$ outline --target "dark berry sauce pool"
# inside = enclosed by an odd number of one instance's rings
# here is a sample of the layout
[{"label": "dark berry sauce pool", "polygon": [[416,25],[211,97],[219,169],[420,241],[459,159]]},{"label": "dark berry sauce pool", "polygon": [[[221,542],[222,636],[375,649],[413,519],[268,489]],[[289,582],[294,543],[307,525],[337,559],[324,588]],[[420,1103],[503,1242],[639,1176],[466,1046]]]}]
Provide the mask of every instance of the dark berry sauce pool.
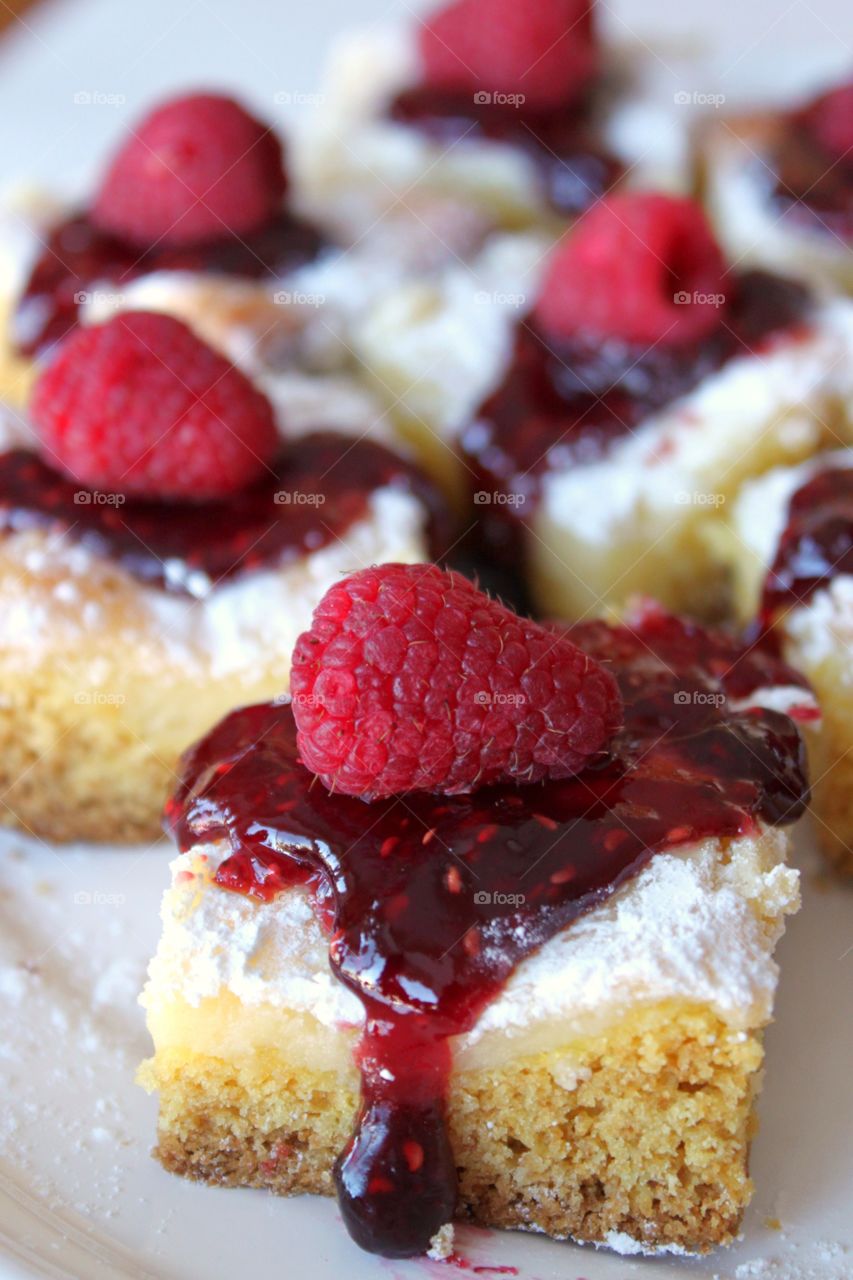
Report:
[{"label": "dark berry sauce pool", "polygon": [[417,129],[442,147],[450,147],[466,138],[503,142],[520,150],[529,158],[537,174],[543,199],[557,215],[577,216],[607,193],[622,175],[622,166],[600,147],[590,104],[546,112],[532,112],[522,104],[496,102],[491,94],[484,103],[474,93],[454,93],[423,85],[404,90],[391,102],[388,113],[391,119]]},{"label": "dark berry sauce pool", "polygon": [[295,885],[308,886],[328,940],[331,970],[364,1004],[365,1023],[358,1050],[363,1095],[352,1135],[335,1168],[339,1200],[350,1233],[363,1248],[393,1257],[424,1253],[434,1233],[459,1211],[456,1167],[445,1120],[453,1038],[467,1031],[525,957],[636,874],[655,854],[706,837],[732,838],[754,831],[758,823],[789,824],[802,813],[808,793],[802,744],[792,719],[773,711],[731,710],[727,698],[746,699],[759,687],[804,682],[759,646],[746,653],[734,642],[652,610],[631,629],[584,623],[570,634],[594,656],[612,664],[626,700],[625,724],[607,755],[577,778],[533,786],[492,786],[469,796],[414,795],[371,803],[329,793],[299,764],[290,707],[260,705],[232,713],[184,757],[181,786],[167,807],[167,824],[184,852],[198,841],[225,839],[231,851],[216,873],[221,887],[265,901]]},{"label": "dark berry sauce pool", "polygon": [[35,528],[55,530],[115,562],[142,581],[181,594],[206,594],[211,585],[236,574],[271,565],[282,565],[329,545],[367,514],[371,493],[388,486],[415,494],[426,507],[433,553],[439,554],[447,537],[442,502],[422,472],[382,446],[366,439],[356,440],[329,431],[313,433],[286,443],[274,468],[256,483],[227,499],[194,504],[187,502],[156,503],[90,491],[52,470],[33,451],[15,450],[0,454],[0,533]]},{"label": "dark berry sauce pool", "polygon": [[810,292],[802,285],[765,272],[749,271],[732,280],[720,325],[700,342],[691,345],[639,347],[619,341],[553,340],[529,325],[520,325],[507,375],[462,434],[462,448],[468,460],[474,490],[499,495],[493,503],[477,508],[480,537],[501,557],[516,561],[524,557],[523,528],[533,514],[547,472],[601,461],[618,441],[637,430],[650,416],[689,392],[735,356],[768,350],[777,337],[806,329],[812,302]]},{"label": "dark berry sauce pool", "polygon": [[159,271],[190,271],[275,281],[317,257],[326,244],[317,229],[285,212],[245,237],[224,237],[197,246],[177,248],[159,244],[143,252],[97,229],[85,212],[71,216],[53,228],[23,290],[13,317],[13,341],[20,355],[36,356],[66,336],[76,326],[82,295],[99,288],[117,290],[143,275]]},{"label": "dark berry sauce pool", "polygon": [[829,467],[814,475],[792,495],[788,506],[787,523],[778,545],[773,563],[765,581],[761,609],[761,623],[769,627],[779,612],[801,604],[806,604],[817,590],[828,585],[838,575],[853,574],[853,470]]},{"label": "dark berry sauce pool", "polygon": [[[842,252],[843,244],[853,244],[853,158],[849,155],[840,159],[826,152],[812,134],[806,112],[789,118],[773,157],[769,196],[771,204],[787,221],[797,224],[800,228],[824,235],[830,242],[835,236],[838,250]],[[757,170],[758,181],[765,182],[767,169],[763,166]]]}]

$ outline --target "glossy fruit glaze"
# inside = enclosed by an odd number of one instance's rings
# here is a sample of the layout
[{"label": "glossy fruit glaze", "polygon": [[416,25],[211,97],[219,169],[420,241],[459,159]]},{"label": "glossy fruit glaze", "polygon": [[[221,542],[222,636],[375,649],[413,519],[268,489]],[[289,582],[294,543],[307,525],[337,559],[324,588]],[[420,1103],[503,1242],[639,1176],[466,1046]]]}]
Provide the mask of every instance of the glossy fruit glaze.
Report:
[{"label": "glossy fruit glaze", "polygon": [[426,86],[419,86],[401,92],[389,106],[390,119],[417,129],[442,147],[451,147],[463,139],[496,141],[518,148],[529,158],[537,173],[544,201],[559,215],[576,216],[609,191],[623,173],[620,164],[603,150],[597,138],[590,105],[569,107],[547,112],[532,112],[519,105],[479,102],[473,93],[455,93]]},{"label": "glossy fruit glaze", "polygon": [[13,341],[20,355],[36,356],[66,336],[76,323],[84,295],[96,289],[115,293],[138,277],[158,271],[188,271],[213,273],[273,282],[317,257],[326,243],[317,229],[284,211],[256,232],[242,237],[225,237],[199,245],[177,248],[158,244],[142,252],[97,229],[85,212],[70,216],[49,231],[43,250],[34,264],[13,316]]},{"label": "glossy fruit glaze", "polygon": [[794,493],[789,502],[786,525],[764,585],[761,608],[761,622],[769,626],[780,611],[808,602],[816,591],[829,585],[835,576],[853,573],[853,469],[829,467],[814,475]]},{"label": "glossy fruit glaze", "polygon": [[628,629],[599,622],[578,626],[570,633],[588,652],[613,665],[626,703],[625,723],[608,753],[574,779],[528,786],[496,785],[467,796],[412,795],[371,803],[327,792],[298,761],[290,708],[263,704],[234,712],[184,757],[180,787],[167,808],[167,823],[183,851],[200,841],[225,839],[231,850],[215,877],[222,888],[266,901],[296,885],[308,886],[328,939],[331,969],[364,1005],[365,1021],[358,1052],[363,1098],[352,1136],[336,1163],[336,1185],[347,1228],[363,1248],[390,1256],[418,1255],[457,1209],[457,1174],[445,1120],[453,1038],[467,1031],[525,957],[636,874],[653,855],[706,837],[733,838],[754,831],[758,823],[789,824],[802,812],[808,798],[803,749],[793,720],[772,710],[732,710],[728,698],[746,699],[760,687],[804,682],[760,646],[746,653],[732,640],[650,610]]},{"label": "glossy fruit glaze", "polygon": [[541,479],[548,472],[600,461],[621,438],[636,431],[651,415],[688,393],[735,356],[766,351],[777,337],[806,330],[812,298],[803,286],[767,273],[752,271],[736,276],[717,329],[692,346],[659,344],[641,348],[619,341],[553,340],[528,323],[519,327],[509,369],[499,388],[488,398],[462,436],[462,446],[472,472],[472,488],[502,497],[477,509],[481,537],[497,553],[515,560],[524,555],[520,529],[532,516],[541,491]]},{"label": "glossy fruit glaze", "polygon": [[60,530],[96,554],[106,556],[146,583],[184,594],[206,594],[212,585],[239,572],[289,562],[326,547],[366,514],[371,493],[390,485],[420,497],[429,516],[431,540],[437,552],[447,536],[441,499],[420,471],[389,450],[366,439],[356,440],[330,432],[315,433],[284,444],[277,463],[261,480],[229,498],[200,503],[117,500],[114,495],[93,492],[52,470],[33,451],[17,450],[0,454],[0,533],[35,527]]},{"label": "glossy fruit glaze", "polygon": [[[809,127],[807,116],[794,115],[786,121],[773,157],[769,185],[769,195],[772,206],[784,215],[785,219],[807,230],[822,234],[831,242],[835,236],[839,253],[843,251],[843,245],[853,243],[853,158],[838,159],[823,149]],[[767,167],[756,160],[756,178],[763,185],[768,185]]]}]

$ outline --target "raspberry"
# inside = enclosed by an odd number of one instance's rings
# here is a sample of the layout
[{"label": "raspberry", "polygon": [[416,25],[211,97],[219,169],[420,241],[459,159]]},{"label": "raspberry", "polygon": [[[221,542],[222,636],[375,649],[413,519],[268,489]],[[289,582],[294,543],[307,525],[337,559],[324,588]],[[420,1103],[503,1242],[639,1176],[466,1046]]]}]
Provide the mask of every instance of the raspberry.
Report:
[{"label": "raspberry", "polygon": [[211,94],[198,94],[169,101],[148,115],[114,156],[95,199],[91,216],[100,229],[143,249],[159,242],[168,245],[190,245],[229,235],[246,235],[270,219],[281,202],[286,186],[281,144],[273,132],[229,98]]},{"label": "raspberry", "polygon": [[457,0],[440,10],[419,29],[419,49],[426,82],[444,89],[481,94],[520,94],[527,109],[551,110],[577,100],[598,70],[598,55],[593,32],[591,0],[491,0]]},{"label": "raspberry", "polygon": [[622,702],[613,676],[561,634],[521,618],[482,593],[462,575],[430,565],[389,565],[359,571],[330,589],[315,610],[311,628],[300,637],[294,650],[291,683],[298,746],[303,763],[331,789],[367,799],[417,790],[456,794],[506,778],[526,783],[572,775],[605,746],[621,722]]},{"label": "raspberry", "polygon": [[837,159],[844,159],[849,167],[853,167],[853,94],[853,81],[826,93],[810,104],[801,114],[801,118],[806,127],[829,155]]},{"label": "raspberry", "polygon": [[640,192],[611,195],[584,215],[573,235],[557,250],[549,266],[533,314],[543,330],[557,337],[613,338],[636,344],[683,344],[700,339],[721,324],[725,268],[722,255],[699,205],[690,199]]},{"label": "raspberry", "polygon": [[49,460],[85,486],[153,498],[204,500],[237,491],[260,472],[264,462],[276,453],[278,437],[271,405],[240,371],[196,337],[183,323],[162,314],[128,311],[101,325],[78,328],[63,344],[36,382],[30,408],[32,422]]}]

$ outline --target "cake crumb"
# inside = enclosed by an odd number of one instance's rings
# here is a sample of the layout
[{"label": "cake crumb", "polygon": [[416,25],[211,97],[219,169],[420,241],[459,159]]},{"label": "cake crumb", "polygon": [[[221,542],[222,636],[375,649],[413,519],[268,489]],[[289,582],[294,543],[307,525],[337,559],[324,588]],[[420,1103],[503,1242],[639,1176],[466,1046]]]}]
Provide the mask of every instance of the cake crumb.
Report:
[{"label": "cake crumb", "polygon": [[440,1228],[431,1239],[427,1255],[431,1260],[440,1261],[448,1258],[453,1254],[454,1238],[454,1227],[453,1223],[447,1223]]}]

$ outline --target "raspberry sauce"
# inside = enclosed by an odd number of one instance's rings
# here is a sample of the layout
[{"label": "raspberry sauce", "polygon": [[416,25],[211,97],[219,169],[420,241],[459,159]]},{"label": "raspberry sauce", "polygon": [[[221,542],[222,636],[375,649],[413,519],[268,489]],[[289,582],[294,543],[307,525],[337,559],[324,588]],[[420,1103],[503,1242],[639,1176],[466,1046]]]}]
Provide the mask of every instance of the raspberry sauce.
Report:
[{"label": "raspberry sauce", "polygon": [[[840,159],[827,152],[813,134],[806,111],[788,118],[772,161],[769,196],[771,205],[788,220],[804,230],[824,235],[830,242],[833,237],[848,244],[853,243],[853,160],[849,154]],[[756,180],[767,186],[767,168],[756,161]],[[838,244],[839,253],[844,245]]]},{"label": "raspberry sauce", "polygon": [[465,139],[501,142],[521,150],[535,167],[545,202],[559,215],[576,216],[605,195],[622,175],[622,167],[599,146],[589,105],[548,112],[532,112],[523,105],[515,105],[479,100],[482,95],[470,93],[455,93],[426,86],[418,86],[404,91],[392,101],[388,113],[391,119],[417,129],[440,146],[449,147]]},{"label": "raspberry sauce", "polygon": [[205,244],[178,248],[160,244],[142,252],[97,229],[85,212],[75,214],[53,228],[24,288],[13,318],[13,341],[19,354],[35,357],[66,336],[77,322],[82,297],[96,287],[118,290],[141,276],[158,271],[190,271],[275,281],[317,257],[326,243],[317,229],[284,211],[258,230],[244,237],[224,237]]},{"label": "raspberry sauce", "polygon": [[774,560],[764,585],[760,618],[763,625],[770,626],[778,612],[807,602],[817,590],[827,586],[838,575],[853,574],[853,470],[842,468],[828,468],[817,473],[794,493],[789,502],[786,526],[779,542]]},{"label": "raspberry sauce", "polygon": [[800,816],[808,796],[803,747],[791,718],[772,710],[732,710],[727,698],[746,699],[759,687],[805,682],[759,646],[745,653],[736,642],[650,609],[628,629],[597,622],[574,627],[571,637],[597,658],[611,663],[625,696],[625,723],[606,756],[575,779],[524,786],[498,784],[464,797],[414,794],[371,803],[327,792],[298,761],[291,709],[263,704],[232,713],[184,757],[181,786],[167,808],[166,822],[184,852],[200,841],[224,839],[231,850],[215,876],[220,887],[266,901],[294,885],[308,886],[329,942],[330,967],[364,1004],[365,1024],[358,1051],[363,1097],[352,1135],[336,1164],[335,1179],[347,1229],[363,1248],[392,1257],[423,1253],[439,1227],[467,1208],[458,1198],[456,1160],[449,1141],[445,1112],[454,1037],[467,1032],[524,958],[635,875],[656,854],[707,837],[734,838],[754,831],[759,823],[786,824]]},{"label": "raspberry sauce", "polygon": [[549,471],[601,461],[621,438],[638,430],[650,416],[686,394],[736,356],[768,349],[776,337],[806,329],[812,300],[805,286],[764,272],[751,271],[736,277],[718,327],[700,342],[691,346],[659,344],[640,348],[622,341],[554,340],[527,324],[519,327],[511,364],[501,386],[488,398],[462,436],[462,446],[471,466],[473,489],[499,495],[503,499],[477,509],[481,538],[496,551],[517,561],[523,554],[521,530],[538,500],[543,476]]},{"label": "raspberry sauce", "polygon": [[438,553],[447,535],[441,500],[422,472],[389,450],[366,439],[356,440],[330,432],[318,432],[286,443],[274,468],[255,484],[226,499],[195,504],[187,502],[160,503],[122,498],[89,490],[52,470],[33,452],[18,449],[0,455],[0,532],[36,528],[57,529],[97,554],[108,557],[146,583],[187,595],[204,595],[216,583],[235,574],[270,565],[285,564],[328,545],[366,514],[371,493],[388,485],[415,494],[425,505],[433,547]]}]

